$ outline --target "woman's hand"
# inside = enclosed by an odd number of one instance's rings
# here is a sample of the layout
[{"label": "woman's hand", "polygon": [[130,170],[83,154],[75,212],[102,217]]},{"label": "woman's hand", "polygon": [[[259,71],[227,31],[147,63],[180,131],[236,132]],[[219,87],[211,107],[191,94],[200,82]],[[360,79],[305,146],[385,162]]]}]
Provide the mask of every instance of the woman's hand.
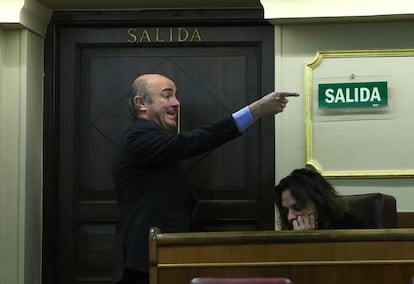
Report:
[{"label": "woman's hand", "polygon": [[292,222],[293,228],[293,230],[313,230],[317,229],[317,220],[316,220],[314,215],[301,215],[303,216],[299,216]]}]

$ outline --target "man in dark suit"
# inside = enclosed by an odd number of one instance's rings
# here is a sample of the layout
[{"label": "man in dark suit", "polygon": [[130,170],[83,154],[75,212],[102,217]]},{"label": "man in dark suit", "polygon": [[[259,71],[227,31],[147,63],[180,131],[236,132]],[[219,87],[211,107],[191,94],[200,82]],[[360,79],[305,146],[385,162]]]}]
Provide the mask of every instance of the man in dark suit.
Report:
[{"label": "man in dark suit", "polygon": [[263,115],[276,114],[283,111],[288,101],[287,96],[298,96],[298,93],[273,92],[234,113],[202,127],[189,131],[175,133],[178,108],[180,104],[176,96],[177,89],[174,82],[160,74],[146,74],[137,78],[131,86],[130,110],[133,123],[125,132],[120,142],[114,165],[114,180],[118,198],[118,206],[119,220],[117,226],[113,283],[149,284],[148,237],[150,227],[158,227],[164,232],[185,232],[191,230],[191,219],[194,202],[192,193],[185,181],[179,165],[179,161],[211,150],[241,135],[246,128]]}]

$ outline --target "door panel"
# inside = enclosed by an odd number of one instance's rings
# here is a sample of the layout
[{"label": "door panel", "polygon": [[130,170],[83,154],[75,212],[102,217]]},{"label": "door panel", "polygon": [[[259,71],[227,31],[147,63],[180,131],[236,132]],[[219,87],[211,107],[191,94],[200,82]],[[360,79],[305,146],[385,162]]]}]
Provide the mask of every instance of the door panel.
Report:
[{"label": "door panel", "polygon": [[[56,241],[55,250],[48,256],[55,259],[55,263],[45,267],[46,271],[55,267],[57,283],[109,283],[112,264],[112,248],[114,240],[116,219],[116,204],[111,172],[111,164],[117,139],[130,122],[128,118],[128,93],[130,85],[137,76],[144,73],[161,73],[175,81],[181,106],[180,113],[180,131],[189,130],[237,110],[273,89],[273,56],[263,57],[264,50],[273,50],[273,29],[268,26],[248,27],[199,27],[204,42],[198,43],[164,43],[130,44],[121,36],[126,34],[127,27],[85,27],[59,26],[54,36],[57,48],[51,76],[57,80],[49,85],[56,109],[46,108],[46,114],[55,126],[47,135],[51,137],[46,144],[56,141],[58,146],[55,152],[45,149],[45,156],[55,153],[57,169],[50,169],[48,174],[54,178],[48,187],[55,185],[57,205],[48,207],[51,211],[45,213],[56,214],[55,222],[45,219],[55,226],[45,238]],[[269,117],[255,124],[241,137],[213,151],[193,158],[185,162],[186,174],[193,187],[200,204],[196,213],[197,230],[204,231],[231,230],[257,230],[273,228],[274,221],[273,204],[270,193],[274,180],[274,133],[273,118]],[[264,69],[270,78],[263,79]]]}]

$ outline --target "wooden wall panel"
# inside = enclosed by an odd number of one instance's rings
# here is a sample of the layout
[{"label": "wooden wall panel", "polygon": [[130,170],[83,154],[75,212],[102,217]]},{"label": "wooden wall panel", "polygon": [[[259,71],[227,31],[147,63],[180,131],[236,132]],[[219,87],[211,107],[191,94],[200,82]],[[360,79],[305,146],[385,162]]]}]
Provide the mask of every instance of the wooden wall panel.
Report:
[{"label": "wooden wall panel", "polygon": [[318,284],[323,283],[347,284],[384,283],[402,284],[410,283],[410,279],[414,276],[414,229],[366,229],[359,230],[282,231],[228,232],[170,234],[163,234],[157,230],[153,230],[150,237],[150,284],[187,283],[193,278],[202,276],[217,277],[288,277],[295,283]]},{"label": "wooden wall panel", "polygon": [[402,212],[398,213],[398,227],[401,228],[414,228],[414,212]]}]

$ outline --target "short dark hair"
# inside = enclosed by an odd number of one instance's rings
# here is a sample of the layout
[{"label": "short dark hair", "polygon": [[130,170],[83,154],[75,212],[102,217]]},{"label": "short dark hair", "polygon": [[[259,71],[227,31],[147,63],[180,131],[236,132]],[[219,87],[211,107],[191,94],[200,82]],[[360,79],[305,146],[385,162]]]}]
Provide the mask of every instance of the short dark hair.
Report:
[{"label": "short dark hair", "polygon": [[282,229],[292,229],[291,225],[287,217],[288,212],[282,207],[281,195],[283,191],[290,190],[291,195],[296,200],[298,207],[305,207],[310,201],[314,204],[318,214],[318,229],[329,229],[333,225],[333,221],[342,217],[345,211],[345,203],[341,197],[330,183],[319,173],[313,170],[304,168],[293,171],[279,182],[279,184],[275,186],[275,201],[280,217]]},{"label": "short dark hair", "polygon": [[137,109],[134,102],[134,98],[137,97],[147,103],[151,103],[152,99],[148,91],[147,87],[147,83],[145,79],[138,79],[133,82],[130,88],[129,93],[129,103],[128,101],[129,107],[128,105],[129,113],[129,118],[134,119],[136,119],[137,115]]}]

